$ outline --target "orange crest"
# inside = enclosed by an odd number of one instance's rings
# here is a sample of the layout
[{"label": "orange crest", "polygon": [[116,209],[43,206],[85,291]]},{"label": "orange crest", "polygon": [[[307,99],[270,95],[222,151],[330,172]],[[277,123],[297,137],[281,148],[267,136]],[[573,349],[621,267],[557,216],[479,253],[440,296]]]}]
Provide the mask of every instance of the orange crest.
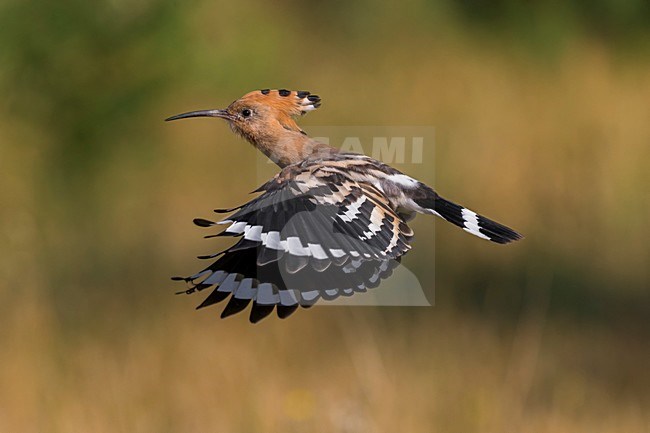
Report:
[{"label": "orange crest", "polygon": [[292,91],[284,89],[275,90],[267,89],[255,91],[246,94],[236,102],[243,103],[262,104],[273,108],[279,112],[291,117],[299,116],[316,109],[321,106],[321,100],[318,95],[314,95],[307,91]]}]

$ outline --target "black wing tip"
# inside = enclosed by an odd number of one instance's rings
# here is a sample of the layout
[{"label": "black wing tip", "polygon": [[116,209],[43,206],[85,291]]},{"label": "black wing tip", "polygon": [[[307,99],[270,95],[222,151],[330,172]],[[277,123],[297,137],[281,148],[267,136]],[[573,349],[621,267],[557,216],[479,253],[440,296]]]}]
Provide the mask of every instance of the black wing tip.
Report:
[{"label": "black wing tip", "polygon": [[295,305],[291,306],[282,305],[278,305],[276,310],[277,316],[281,319],[285,319],[295,312],[298,308],[299,304],[297,302]]},{"label": "black wing tip", "polygon": [[215,222],[205,219],[201,218],[194,218],[193,221],[194,224],[200,227],[210,227],[216,224],[215,223]]},{"label": "black wing tip", "polygon": [[249,321],[254,324],[259,322],[266,317],[272,313],[275,307],[275,304],[264,305],[254,302],[249,316]]},{"label": "black wing tip", "polygon": [[216,213],[220,214],[225,213],[229,213],[240,209],[243,206],[236,206],[238,207],[228,208],[222,208],[214,209],[213,211]]},{"label": "black wing tip", "polygon": [[242,311],[247,307],[250,302],[250,299],[239,299],[232,296],[220,316],[223,319],[236,314]]}]

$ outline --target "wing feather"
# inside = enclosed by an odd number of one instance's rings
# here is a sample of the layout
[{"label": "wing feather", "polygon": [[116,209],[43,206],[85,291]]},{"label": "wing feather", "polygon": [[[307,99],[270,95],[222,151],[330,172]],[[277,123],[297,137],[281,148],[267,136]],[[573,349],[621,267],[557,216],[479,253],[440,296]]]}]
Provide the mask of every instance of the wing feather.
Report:
[{"label": "wing feather", "polygon": [[226,317],[242,311],[252,302],[250,321],[257,322],[272,313],[276,306],[279,318],[289,317],[299,305],[309,307],[319,298],[334,299],[340,296],[348,296],[377,286],[381,280],[389,276],[398,264],[400,257],[410,249],[409,241],[413,233],[404,220],[391,208],[389,200],[373,184],[351,179],[341,164],[331,165],[321,162],[284,170],[257,190],[262,194],[239,207],[216,211],[233,213],[218,223],[205,219],[196,219],[195,223],[202,227],[212,227],[218,224],[228,224],[219,236],[234,236],[239,238],[235,244],[220,254],[204,256],[218,258],[211,265],[191,277],[181,278],[191,284],[186,293],[212,288],[212,291],[197,308],[202,308],[230,298],[221,316]]}]

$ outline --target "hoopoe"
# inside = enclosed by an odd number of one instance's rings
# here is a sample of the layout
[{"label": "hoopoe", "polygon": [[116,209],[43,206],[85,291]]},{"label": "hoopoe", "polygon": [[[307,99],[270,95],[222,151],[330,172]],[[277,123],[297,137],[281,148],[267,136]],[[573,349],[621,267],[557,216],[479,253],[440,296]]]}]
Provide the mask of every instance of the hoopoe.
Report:
[{"label": "hoopoe", "polygon": [[439,196],[432,188],[381,162],[364,155],[341,151],[311,138],[296,124],[295,118],[320,107],[321,98],[306,91],[273,90],[266,89],[248,93],[224,109],[194,111],[169,117],[167,121],[195,117],[216,117],[226,120],[234,132],[243,137],[280,167],[279,173],[255,191],[261,195],[233,209],[216,209],[216,213],[232,213],[225,219],[218,222],[195,218],[194,224],[205,227],[229,223],[225,230],[213,236],[234,236],[240,238],[234,245],[221,252],[200,258],[218,260],[194,275],[172,279],[186,281],[191,287],[178,293],[191,293],[210,288],[214,289],[197,308],[202,308],[230,298],[222,313],[221,318],[243,311],[252,300],[250,321],[254,323],[269,315],[275,308],[280,319],[287,317],[300,306],[309,307],[320,298],[328,300],[373,288],[390,275],[404,254],[410,250],[413,233],[407,222],[417,213],[435,215],[480,238],[502,244],[520,239],[522,235],[509,228]]}]

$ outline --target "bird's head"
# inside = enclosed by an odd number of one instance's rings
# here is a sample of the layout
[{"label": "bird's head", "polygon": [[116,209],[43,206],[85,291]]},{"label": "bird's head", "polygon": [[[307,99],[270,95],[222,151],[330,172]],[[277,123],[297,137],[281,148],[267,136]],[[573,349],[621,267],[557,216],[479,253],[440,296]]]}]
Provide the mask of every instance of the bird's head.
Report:
[{"label": "bird's head", "polygon": [[265,89],[251,92],[233,102],[226,109],[218,109],[194,111],[173,116],[166,119],[168,121],[193,117],[215,117],[225,119],[229,124],[232,130],[246,139],[272,160],[282,167],[300,161],[317,152],[331,152],[335,150],[327,145],[316,141],[308,137],[296,123],[294,119],[299,116],[316,109],[322,104],[319,96],[313,95],[306,91],[291,91],[283,89],[277,90]]},{"label": "bird's head", "polygon": [[319,96],[313,95],[306,91],[292,91],[283,89],[277,90],[264,89],[248,93],[230,104],[227,108],[223,109],[202,110],[189,112],[173,116],[166,119],[168,121],[193,117],[217,117],[227,120],[233,130],[248,139],[254,141],[278,130],[278,127],[298,132],[302,132],[295,122],[294,118],[316,109],[322,104]]}]

